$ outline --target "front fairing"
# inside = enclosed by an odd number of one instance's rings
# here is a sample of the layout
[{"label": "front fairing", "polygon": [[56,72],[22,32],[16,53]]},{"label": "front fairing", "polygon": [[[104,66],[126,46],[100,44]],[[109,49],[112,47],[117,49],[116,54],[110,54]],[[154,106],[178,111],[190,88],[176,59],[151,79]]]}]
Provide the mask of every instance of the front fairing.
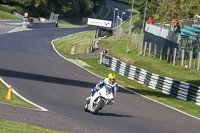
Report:
[{"label": "front fairing", "polygon": [[103,97],[105,99],[110,100],[114,98],[113,93],[112,92],[108,93],[106,91],[108,90],[104,87],[98,91],[99,95],[101,95],[101,97]]},{"label": "front fairing", "polygon": [[102,88],[91,97],[90,102],[88,105],[88,110],[93,111],[93,109],[92,109],[94,101],[100,97],[106,100],[105,102],[112,100],[114,97],[112,92],[110,89],[110,93],[107,93],[107,90],[105,86]]}]

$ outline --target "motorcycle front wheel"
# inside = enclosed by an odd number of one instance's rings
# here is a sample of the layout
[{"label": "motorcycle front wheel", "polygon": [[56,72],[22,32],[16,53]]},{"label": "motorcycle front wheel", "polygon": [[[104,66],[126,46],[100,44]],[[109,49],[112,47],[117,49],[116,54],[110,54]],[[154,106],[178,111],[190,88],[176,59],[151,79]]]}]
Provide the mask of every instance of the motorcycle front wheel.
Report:
[{"label": "motorcycle front wheel", "polygon": [[87,102],[84,108],[84,111],[87,112],[89,112],[88,107],[88,105]]},{"label": "motorcycle front wheel", "polygon": [[98,98],[95,102],[94,100],[93,107],[92,106],[93,110],[92,112],[93,114],[97,114],[99,110],[100,110],[102,106],[104,101],[102,100],[104,99]]}]

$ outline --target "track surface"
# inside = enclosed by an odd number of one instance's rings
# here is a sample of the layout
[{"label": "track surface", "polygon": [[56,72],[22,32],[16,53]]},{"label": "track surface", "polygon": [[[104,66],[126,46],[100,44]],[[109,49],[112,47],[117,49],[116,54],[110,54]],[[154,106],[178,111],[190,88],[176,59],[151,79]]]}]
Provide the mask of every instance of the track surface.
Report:
[{"label": "track surface", "polygon": [[9,32],[10,31],[18,27],[23,25],[22,22],[14,20],[10,20],[0,19],[0,34]]},{"label": "track surface", "polygon": [[[95,27],[86,27],[84,28],[78,28],[60,29],[56,28],[52,29],[44,29],[20,32],[0,35],[0,75],[8,84],[12,84],[16,91],[29,100],[49,110],[49,113],[57,115],[64,118],[65,117],[69,118],[74,125],[66,124],[72,132],[76,130],[69,126],[77,126],[76,132],[103,132],[116,133],[120,132],[127,133],[133,132],[146,133],[186,133],[190,132],[195,133],[199,133],[200,127],[200,121],[183,114],[135,94],[133,94],[120,88],[116,99],[116,103],[112,106],[108,106],[101,111],[100,111],[98,115],[93,115],[89,113],[84,113],[83,108],[85,103],[85,99],[90,93],[90,91],[100,79],[83,69],[65,60],[56,54],[51,45],[51,41],[56,38],[87,30],[91,30]],[[113,18],[113,5],[110,5],[111,9],[111,13],[108,16],[108,20]],[[79,124],[73,121],[78,121],[86,126],[83,131],[83,127],[79,128]],[[44,123],[47,124],[50,120],[48,120]],[[59,128],[62,130],[67,130],[64,128]],[[52,117],[52,120],[57,118],[56,117]],[[92,128],[89,131],[88,127]]]}]

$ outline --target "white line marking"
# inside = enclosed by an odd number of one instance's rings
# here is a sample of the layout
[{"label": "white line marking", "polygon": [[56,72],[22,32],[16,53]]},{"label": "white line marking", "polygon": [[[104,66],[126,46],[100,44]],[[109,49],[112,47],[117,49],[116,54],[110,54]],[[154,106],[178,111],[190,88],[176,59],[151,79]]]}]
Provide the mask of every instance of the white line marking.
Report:
[{"label": "white line marking", "polygon": [[[48,111],[48,110],[30,101],[22,96],[18,93],[12,88],[12,92],[19,97],[25,101],[41,109],[40,111]],[[4,84],[5,84],[6,87],[9,88],[9,86],[0,76],[0,81]],[[38,109],[34,109],[32,110],[36,110]],[[31,107],[30,109],[32,109]]]},{"label": "white line marking", "polygon": [[10,33],[11,33],[16,30],[20,28],[18,27],[14,29],[13,29],[7,32]]},{"label": "white line marking", "polygon": [[[107,14],[103,19],[105,19],[110,13],[110,8],[107,9],[109,10]],[[106,7],[108,7],[107,4]]]}]

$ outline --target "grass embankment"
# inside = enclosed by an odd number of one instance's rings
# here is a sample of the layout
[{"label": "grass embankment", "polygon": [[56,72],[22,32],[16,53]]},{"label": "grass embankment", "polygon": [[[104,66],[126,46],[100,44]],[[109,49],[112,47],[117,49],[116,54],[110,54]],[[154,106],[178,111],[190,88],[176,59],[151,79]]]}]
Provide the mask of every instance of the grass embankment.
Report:
[{"label": "grass embankment", "polygon": [[115,57],[123,61],[133,65],[144,69],[156,74],[172,78],[178,80],[188,82],[193,84],[200,85],[200,81],[199,76],[200,78],[200,72],[196,70],[192,70],[186,71],[184,70],[186,69],[180,66],[174,66],[171,64],[166,62],[165,60],[161,61],[157,58],[152,58],[154,57],[148,58],[150,57],[139,56],[139,52],[134,45],[129,44],[129,47],[130,51],[127,55],[126,51],[127,41],[127,36],[126,36],[119,41],[117,39],[107,38],[101,41],[100,42],[100,49],[102,49],[106,48],[111,49],[110,55]]},{"label": "grass embankment", "polygon": [[65,132],[57,131],[53,131],[43,128],[42,128],[35,126],[31,126],[27,124],[14,122],[3,120],[0,119],[0,132],[3,133],[63,133]]},{"label": "grass embankment", "polygon": [[[111,49],[110,55],[115,56],[121,59],[122,60],[152,72],[161,74],[161,75],[170,77],[170,75],[175,76],[178,78],[184,78],[191,74],[191,72],[189,71],[183,73],[182,76],[178,76],[181,71],[182,73],[182,68],[174,66],[163,61],[161,63],[158,59],[143,57],[144,56],[139,57],[139,53],[137,49],[132,45],[130,45],[130,53],[126,54],[126,45],[127,37],[122,38],[120,41],[116,40],[111,37],[101,40],[100,43],[100,49],[108,48]],[[200,118],[200,106],[198,106],[192,103],[178,99],[175,98],[171,96],[166,95],[162,93],[158,90],[153,90],[143,85],[142,85],[135,81],[129,79],[118,74],[114,72],[117,76],[117,82],[121,85],[129,89],[155,100],[170,106],[187,113],[197,117]],[[68,52],[64,51],[67,49],[65,48],[72,44],[74,48],[76,44],[71,41],[72,40],[82,40],[82,36],[84,36],[84,40],[90,40],[91,38],[91,34],[94,34],[94,32],[82,32],[84,33],[77,34],[72,36],[61,38],[61,40],[56,40],[55,43],[54,41],[56,49],[63,55],[70,52]],[[85,62],[90,66],[84,66],[85,68],[98,75],[102,77],[106,77],[108,73],[112,71],[112,70],[106,67],[99,64],[99,57],[79,57],[75,58],[81,60]],[[190,76],[186,80],[191,80],[196,77]],[[77,48],[78,46],[80,44],[77,44]],[[75,54],[77,54],[76,51]],[[70,58],[69,55],[68,58]],[[71,50],[66,50],[69,51]]]},{"label": "grass embankment", "polygon": [[0,83],[0,102],[14,105],[25,107],[31,108],[38,109],[38,108],[26,102],[14,94],[12,92],[12,100],[7,100],[6,97],[8,90],[8,89],[1,81]]},{"label": "grass embankment", "polygon": [[89,48],[92,43],[92,41],[94,37],[95,31],[89,31],[82,33],[78,33],[73,35],[69,37],[60,38],[60,39],[54,41],[55,47],[60,53],[60,54],[65,55],[76,54],[80,54],[89,53]]},{"label": "grass embankment", "polygon": [[0,10],[0,18],[4,19],[8,19],[13,20],[15,19],[15,16],[11,14]]}]

